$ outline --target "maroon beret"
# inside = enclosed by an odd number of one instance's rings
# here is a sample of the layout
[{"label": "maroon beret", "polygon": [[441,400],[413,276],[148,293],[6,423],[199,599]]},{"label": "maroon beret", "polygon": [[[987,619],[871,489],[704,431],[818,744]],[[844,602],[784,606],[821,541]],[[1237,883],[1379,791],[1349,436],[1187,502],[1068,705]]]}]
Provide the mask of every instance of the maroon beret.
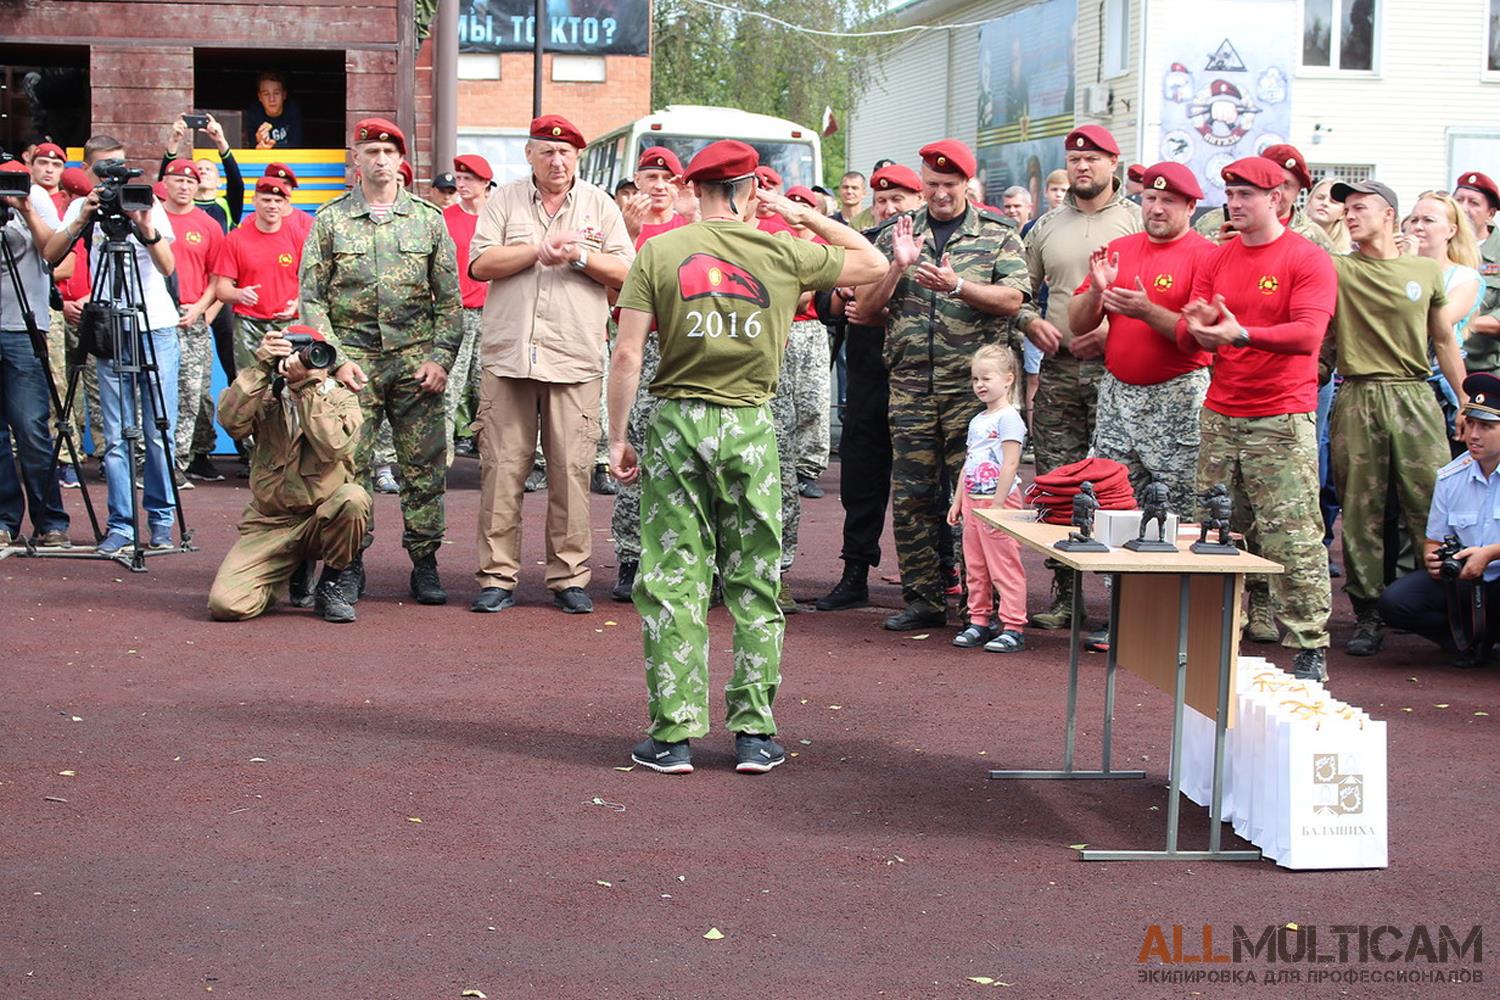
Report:
[{"label": "maroon beret", "polygon": [[60,185],[62,189],[76,196],[85,196],[91,192],[93,187],[92,180],[84,169],[77,167],[66,167],[62,173]]},{"label": "maroon beret", "polygon": [[1294,175],[1303,189],[1310,189],[1313,185],[1311,174],[1303,156],[1296,148],[1288,144],[1273,144],[1265,149],[1261,155]]},{"label": "maroon beret", "polygon": [[798,185],[786,190],[785,195],[788,199],[798,201],[810,207],[820,208],[817,198],[807,186]]},{"label": "maroon beret", "polygon": [[1141,182],[1146,189],[1151,190],[1171,192],[1195,201],[1203,197],[1201,187],[1191,170],[1184,165],[1173,161],[1164,161],[1143,170]]},{"label": "maroon beret", "polygon": [[1109,130],[1101,126],[1090,124],[1073,129],[1065,138],[1065,151],[1094,151],[1116,156],[1119,156],[1119,145]]},{"label": "maroon beret", "polygon": [[1130,164],[1127,168],[1126,175],[1128,180],[1142,184],[1146,169],[1144,165],[1136,163]]},{"label": "maroon beret", "polygon": [[754,171],[759,187],[763,189],[778,188],[782,186],[784,182],[782,176],[772,167],[768,165],[758,165]]},{"label": "maroon beret", "polygon": [[255,188],[256,193],[269,193],[279,195],[290,200],[292,188],[287,181],[277,177],[263,176],[256,181]]},{"label": "maroon beret", "polygon": [[413,187],[415,182],[414,172],[410,164],[406,161],[402,160],[398,168],[399,175],[403,182],[405,187],[409,189]]},{"label": "maroon beret", "polygon": [[453,168],[455,172],[464,171],[485,182],[492,182],[494,175],[493,168],[484,157],[477,154],[465,154],[457,157],[453,160]]},{"label": "maroon beret", "polygon": [[1250,156],[1230,163],[1222,169],[1221,176],[1226,184],[1246,184],[1267,191],[1276,189],[1286,180],[1281,166],[1261,156]]},{"label": "maroon beret", "polygon": [[51,142],[45,142],[36,146],[32,153],[33,160],[39,157],[47,157],[55,159],[66,164],[67,160],[66,154],[60,146]]},{"label": "maroon beret", "polygon": [[163,176],[176,176],[189,177],[196,182],[201,179],[196,165],[190,160],[178,158],[171,161],[167,164],[163,172]]},{"label": "maroon beret", "polygon": [[693,157],[683,175],[684,181],[714,182],[735,181],[756,175],[760,157],[754,148],[738,140],[720,140],[710,144]]},{"label": "maroon beret", "polygon": [[404,156],[407,150],[405,135],[395,124],[383,118],[374,117],[361,120],[356,124],[353,134],[353,144],[357,145],[366,142],[389,142],[395,144],[399,153]]},{"label": "maroon beret", "polygon": [[874,172],[871,181],[873,190],[880,191],[894,189],[903,189],[915,193],[922,193],[922,183],[916,172],[905,166],[898,164],[890,164]]},{"label": "maroon beret", "polygon": [[671,150],[661,146],[653,146],[642,151],[636,167],[637,171],[652,170],[665,170],[675,177],[683,172],[680,160]]},{"label": "maroon beret", "polygon": [[579,149],[585,148],[586,143],[582,135],[575,126],[564,117],[557,115],[543,115],[532,120],[530,128],[530,137],[535,140],[565,142]]},{"label": "maroon beret", "polygon": [[1460,174],[1455,184],[1455,189],[1466,187],[1483,194],[1488,200],[1493,210],[1500,210],[1500,188],[1495,181],[1485,174],[1477,171],[1471,171]]},{"label": "maroon beret", "polygon": [[273,162],[266,165],[262,176],[279,178],[289,183],[292,188],[299,188],[299,181],[293,170],[286,165],[278,162]]},{"label": "maroon beret", "polygon": [[919,150],[919,155],[928,167],[939,172],[960,174],[966,178],[973,177],[978,169],[974,155],[966,144],[951,138],[928,144]]}]

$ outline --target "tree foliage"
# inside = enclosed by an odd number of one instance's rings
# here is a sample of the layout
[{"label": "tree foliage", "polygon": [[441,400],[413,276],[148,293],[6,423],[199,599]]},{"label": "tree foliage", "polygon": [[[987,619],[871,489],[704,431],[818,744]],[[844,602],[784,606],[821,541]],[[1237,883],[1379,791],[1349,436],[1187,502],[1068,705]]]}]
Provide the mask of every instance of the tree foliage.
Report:
[{"label": "tree foliage", "polygon": [[[836,180],[845,169],[844,131],[863,59],[874,52],[879,40],[811,35],[755,17],[722,11],[691,0],[656,0],[653,9],[653,108],[677,104],[724,106],[785,118],[815,130],[820,126],[825,106],[831,108],[842,130],[823,140],[824,180]],[[869,0],[726,0],[745,11],[760,11],[795,25],[840,32],[868,24],[886,5]]]}]

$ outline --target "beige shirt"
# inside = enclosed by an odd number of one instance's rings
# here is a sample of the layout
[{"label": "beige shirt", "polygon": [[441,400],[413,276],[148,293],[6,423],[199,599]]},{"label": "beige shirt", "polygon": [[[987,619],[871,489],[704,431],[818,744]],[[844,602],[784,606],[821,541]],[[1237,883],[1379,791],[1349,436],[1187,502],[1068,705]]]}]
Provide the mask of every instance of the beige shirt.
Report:
[{"label": "beige shirt", "polygon": [[[535,264],[527,270],[490,282],[483,310],[480,357],[484,370],[497,376],[560,383],[577,383],[602,378],[604,340],[609,308],[605,287],[574,267]],[[540,243],[547,235],[581,230],[588,253],[612,255],[629,264],[635,253],[619,209],[608,194],[585,181],[577,180],[555,216],[548,219],[531,175],[499,187],[485,203],[471,245],[467,266],[490,247]]]},{"label": "beige shirt", "polygon": [[[1062,332],[1064,345],[1073,338],[1068,319],[1069,305],[1074,292],[1089,274],[1089,258],[1094,250],[1119,237],[1143,230],[1141,209],[1137,204],[1126,199],[1115,179],[1116,193],[1106,205],[1093,214],[1079,210],[1072,194],[1068,194],[1063,204],[1043,215],[1032,228],[1025,240],[1025,256],[1034,299],[1043,281],[1049,286],[1045,318]],[[1027,329],[1037,310],[1027,304],[1018,319],[1023,329]]]}]

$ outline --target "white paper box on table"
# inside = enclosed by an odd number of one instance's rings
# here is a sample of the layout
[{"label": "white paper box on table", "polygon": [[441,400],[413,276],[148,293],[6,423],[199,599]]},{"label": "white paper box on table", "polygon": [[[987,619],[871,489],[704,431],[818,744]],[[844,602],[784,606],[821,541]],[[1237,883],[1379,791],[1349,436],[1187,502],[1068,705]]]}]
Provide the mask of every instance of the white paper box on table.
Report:
[{"label": "white paper box on table", "polygon": [[[1142,512],[1138,510],[1098,510],[1095,515],[1094,537],[1113,548],[1121,547],[1126,542],[1138,537]],[[1169,541],[1175,541],[1178,528],[1178,518],[1176,514],[1168,514],[1165,538]],[[1157,522],[1152,521],[1148,528],[1147,540],[1157,540]]]},{"label": "white paper box on table", "polygon": [[1387,734],[1385,722],[1326,719],[1292,728],[1288,749],[1289,795],[1286,823],[1289,843],[1277,863],[1292,869],[1338,869],[1385,868],[1388,864]]}]

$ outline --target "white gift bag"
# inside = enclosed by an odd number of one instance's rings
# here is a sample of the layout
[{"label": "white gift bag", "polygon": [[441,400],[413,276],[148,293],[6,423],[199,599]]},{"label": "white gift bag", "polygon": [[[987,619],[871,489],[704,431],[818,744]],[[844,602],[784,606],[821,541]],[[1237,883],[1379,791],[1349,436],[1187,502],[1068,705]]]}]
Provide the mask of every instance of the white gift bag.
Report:
[{"label": "white gift bag", "polygon": [[1215,735],[1215,721],[1190,706],[1185,706],[1183,721],[1182,764],[1180,791],[1197,805],[1207,807],[1211,804]]},{"label": "white gift bag", "polygon": [[1290,728],[1286,759],[1288,770],[1287,848],[1277,860],[1282,866],[1294,869],[1332,869],[1385,868],[1388,864],[1387,738],[1386,723],[1363,716],[1348,720],[1340,713],[1332,717],[1306,721]]}]

